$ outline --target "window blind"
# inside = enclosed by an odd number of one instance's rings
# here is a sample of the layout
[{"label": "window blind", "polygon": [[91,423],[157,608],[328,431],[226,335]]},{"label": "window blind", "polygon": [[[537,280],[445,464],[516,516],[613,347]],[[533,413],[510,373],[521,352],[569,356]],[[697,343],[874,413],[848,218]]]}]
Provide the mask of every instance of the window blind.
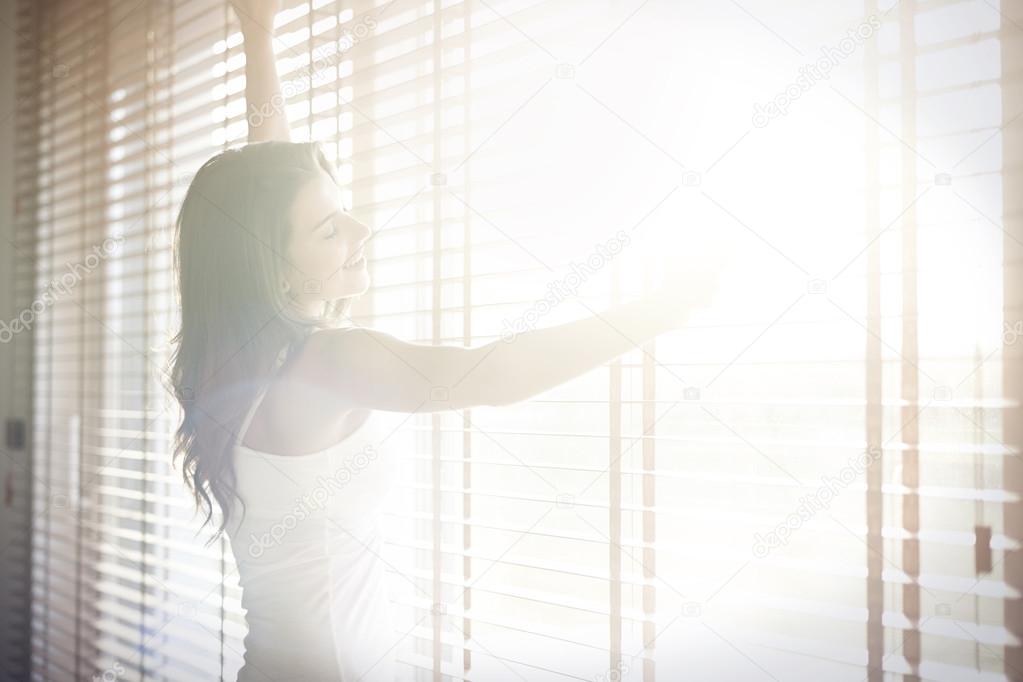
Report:
[{"label": "window blind", "polygon": [[[294,138],[326,141],[358,217],[376,230],[370,245],[373,288],[354,308],[354,320],[418,341],[477,344],[587,314],[646,290],[709,230],[735,247],[716,308],[599,370],[518,406],[411,416],[387,438],[404,458],[384,555],[400,620],[394,650],[425,679],[672,679],[680,673],[739,679],[1018,679],[1019,646],[1018,412],[1018,208],[1010,205],[1019,75],[1009,67],[1021,41],[1006,8],[970,1],[782,3],[321,1],[288,5],[277,17],[275,47]],[[167,446],[177,415],[160,376],[176,320],[170,253],[173,218],[193,173],[213,152],[243,143],[256,112],[245,111],[242,45],[236,22],[222,2],[19,3],[19,79],[33,102],[19,111],[18,293],[44,303],[14,347],[32,371],[22,384],[32,395],[31,665],[33,678],[232,679],[241,663],[245,625],[230,546],[205,547]]]}]

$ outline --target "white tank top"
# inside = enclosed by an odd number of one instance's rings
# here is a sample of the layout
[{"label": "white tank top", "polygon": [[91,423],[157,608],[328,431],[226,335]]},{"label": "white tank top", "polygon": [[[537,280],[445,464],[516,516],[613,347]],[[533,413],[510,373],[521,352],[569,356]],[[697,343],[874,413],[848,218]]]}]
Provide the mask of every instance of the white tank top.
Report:
[{"label": "white tank top", "polygon": [[[396,481],[396,461],[380,443],[387,435],[375,413],[341,443],[311,454],[288,457],[241,446],[244,435],[269,386],[260,391],[239,428],[234,454],[237,490],[246,507],[235,501],[228,533],[237,564],[249,631],[245,639],[244,663],[237,681],[293,680],[391,682],[398,679],[395,655],[402,634],[395,631],[386,581],[379,516],[384,498]],[[278,368],[286,357],[286,348],[278,359]]]}]

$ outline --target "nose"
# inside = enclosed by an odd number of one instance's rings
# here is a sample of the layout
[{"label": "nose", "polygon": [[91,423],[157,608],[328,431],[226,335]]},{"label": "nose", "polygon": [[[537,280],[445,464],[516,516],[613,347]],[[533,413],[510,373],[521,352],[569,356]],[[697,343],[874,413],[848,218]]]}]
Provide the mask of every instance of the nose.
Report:
[{"label": "nose", "polygon": [[372,234],[371,228],[357,218],[351,217],[353,238],[360,245],[366,241]]}]

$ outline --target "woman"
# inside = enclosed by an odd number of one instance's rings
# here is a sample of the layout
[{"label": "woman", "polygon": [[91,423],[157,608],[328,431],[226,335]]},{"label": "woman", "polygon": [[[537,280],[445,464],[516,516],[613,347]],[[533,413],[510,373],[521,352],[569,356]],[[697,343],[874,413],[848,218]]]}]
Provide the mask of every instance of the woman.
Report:
[{"label": "woman", "polygon": [[574,378],[679,325],[711,289],[710,284],[682,292],[676,284],[647,299],[615,306],[599,315],[472,348],[432,346],[406,342],[377,330],[343,325],[351,301],[369,288],[364,249],[372,231],[352,216],[341,201],[335,172],[316,145],[291,143],[271,45],[271,30],[280,0],[241,0],[234,5],[243,24],[248,110],[262,112],[258,126],[250,120],[250,145],[214,156],[196,173],[177,218],[176,253],[182,320],[172,364],[173,389],[185,415],[176,435],[175,456],[182,456],[185,478],[210,523],[216,506],[238,563],[249,632],[240,679],[394,680],[394,649],[402,634],[393,630],[380,556],[379,504],[393,483],[394,455],[375,451],[382,437],[374,412],[416,413],[516,403]]}]

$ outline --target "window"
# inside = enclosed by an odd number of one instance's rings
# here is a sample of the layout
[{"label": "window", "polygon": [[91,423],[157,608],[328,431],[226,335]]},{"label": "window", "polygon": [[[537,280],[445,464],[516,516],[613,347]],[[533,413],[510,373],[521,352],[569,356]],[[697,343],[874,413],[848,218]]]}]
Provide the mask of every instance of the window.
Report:
[{"label": "window", "polygon": [[[550,392],[513,407],[412,416],[387,439],[404,457],[401,487],[387,521],[399,660],[433,679],[676,679],[679,673],[725,679],[1013,679],[1020,674],[1019,549],[1019,380],[1018,221],[1006,203],[1018,160],[1019,80],[1003,57],[1022,40],[1009,9],[979,0],[931,2],[628,2],[317,0],[288,6],[276,18],[278,63],[295,139],[325,141],[358,216],[376,230],[371,245],[372,292],[357,303],[354,319],[412,340],[473,345],[592,313],[651,288],[662,271],[692,264],[692,248],[730,247],[716,305],[679,330]],[[177,415],[159,376],[176,322],[170,251],[173,219],[194,171],[215,151],[244,143],[247,128],[241,35],[224,2],[19,3],[19,78],[33,105],[19,108],[18,248],[30,263],[17,276],[31,319],[13,348],[30,364],[32,403],[31,664],[34,678],[232,679],[241,663],[245,626],[230,548],[222,541],[207,549],[168,449]]]}]

